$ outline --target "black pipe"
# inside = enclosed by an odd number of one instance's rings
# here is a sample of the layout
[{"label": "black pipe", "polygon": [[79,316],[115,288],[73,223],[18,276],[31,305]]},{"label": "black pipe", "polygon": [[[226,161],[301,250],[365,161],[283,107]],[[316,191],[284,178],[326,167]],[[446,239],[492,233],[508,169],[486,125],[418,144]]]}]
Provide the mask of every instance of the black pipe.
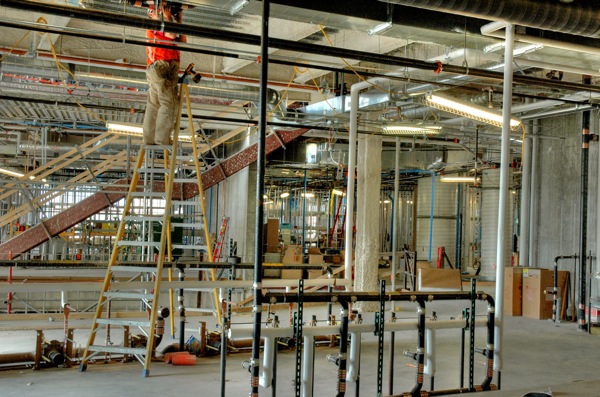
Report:
[{"label": "black pipe", "polygon": [[[391,291],[383,294],[386,300],[393,301],[415,301],[420,298],[426,301],[443,300],[465,300],[474,299],[485,300],[488,295],[483,292],[477,292],[473,295],[470,291],[444,292],[420,292],[416,291],[408,292],[397,292]],[[318,291],[304,294],[302,298],[304,302],[344,302],[348,303],[356,301],[380,301],[380,292],[359,292],[337,291],[331,293]],[[295,293],[272,291],[264,293],[264,301],[271,304],[280,303],[297,303],[299,298]]]},{"label": "black pipe", "polygon": [[[153,30],[163,30],[176,34],[257,46],[261,45],[262,37],[248,34],[203,27],[196,25],[157,21],[125,14],[84,9],[74,7],[40,3],[29,0],[2,0],[1,6],[29,11],[34,9],[38,12],[86,20],[99,23],[104,23]],[[413,67],[418,69],[434,71],[439,67],[438,63],[372,53],[288,40],[269,38],[270,47],[297,52],[324,55],[339,58],[352,58],[360,61],[378,63],[400,67]],[[600,92],[600,87],[564,81],[545,79],[515,74],[513,78],[514,82],[526,85],[535,85],[560,89]],[[503,73],[488,70],[445,64],[444,72],[462,75],[470,75],[476,77],[493,79],[499,81],[504,79]],[[261,56],[262,62],[268,62],[261,49]],[[145,42],[141,45],[148,46]]]},{"label": "black pipe", "polygon": [[256,201],[254,264],[254,297],[253,301],[254,319],[254,335],[252,347],[251,374],[251,392],[250,397],[259,397],[259,370],[262,303],[262,281],[263,273],[262,258],[263,236],[264,201],[263,197],[264,189],[266,141],[266,122],[268,83],[269,30],[270,0],[263,0],[261,39],[260,98],[260,108],[257,144],[257,165],[256,190],[255,195]]},{"label": "black pipe", "polygon": [[[395,331],[392,331],[390,337],[390,342],[389,365],[389,377],[388,390],[388,394],[393,394],[394,382],[393,383],[394,377],[394,367],[395,345]],[[396,322],[396,314],[392,310],[390,322]]]},{"label": "black pipe", "polygon": [[418,324],[417,322],[418,336],[416,358],[417,364],[416,379],[416,383],[410,393],[411,396],[416,397],[420,397],[424,376],[424,363],[425,341],[425,302],[423,298],[417,298],[416,302],[419,306],[417,310],[418,312]]},{"label": "black pipe", "polygon": [[[554,275],[553,290],[552,292],[553,296],[552,317],[552,322],[559,322],[560,318],[557,317],[561,314],[557,313],[558,307],[557,308],[558,292],[558,261],[561,259],[577,259],[579,255],[575,254],[574,255],[558,256],[557,255],[554,259],[553,277]],[[565,304],[565,302],[562,303]]]},{"label": "black pipe", "polygon": [[[578,314],[578,329],[581,331],[587,331],[587,324],[585,316],[586,298],[586,262],[587,240],[588,198],[588,172],[589,166],[590,116],[590,110],[582,112],[582,138],[581,161],[581,185],[580,208],[580,259],[579,291]],[[591,77],[586,74],[583,78],[583,82],[586,86],[591,84]]]},{"label": "black pipe", "polygon": [[349,318],[348,301],[340,301],[342,308],[342,316],[340,330],[339,362],[338,368],[337,392],[336,397],[344,397],[346,392],[346,378],[347,356],[348,334]]},{"label": "black pipe", "polygon": [[[483,299],[487,300],[488,304],[488,311],[487,318],[488,316],[487,327],[487,360],[486,365],[487,367],[486,376],[484,380],[481,385],[482,390],[492,390],[492,386],[494,359],[494,349],[495,337],[494,333],[495,323],[495,306],[494,299],[490,295],[486,295]],[[475,321],[474,312],[471,320],[474,322]]]},{"label": "black pipe", "polygon": [[[186,315],[184,301],[184,289],[180,288],[178,292],[179,313],[180,317],[179,342],[179,351],[185,351],[185,333]],[[183,268],[179,268],[179,281],[184,281],[185,277]]]}]

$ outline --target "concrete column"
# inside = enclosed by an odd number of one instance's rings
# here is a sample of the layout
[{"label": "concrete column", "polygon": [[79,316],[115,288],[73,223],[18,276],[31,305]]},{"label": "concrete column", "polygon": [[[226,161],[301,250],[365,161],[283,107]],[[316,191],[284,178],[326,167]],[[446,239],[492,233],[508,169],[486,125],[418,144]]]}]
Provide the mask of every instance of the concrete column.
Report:
[{"label": "concrete column", "polygon": [[[378,291],[379,222],[379,215],[380,197],[382,140],[381,136],[375,135],[366,136],[362,135],[358,139],[357,174],[356,240],[355,263],[355,291]],[[362,302],[354,307],[364,312],[377,310],[377,302]]]}]

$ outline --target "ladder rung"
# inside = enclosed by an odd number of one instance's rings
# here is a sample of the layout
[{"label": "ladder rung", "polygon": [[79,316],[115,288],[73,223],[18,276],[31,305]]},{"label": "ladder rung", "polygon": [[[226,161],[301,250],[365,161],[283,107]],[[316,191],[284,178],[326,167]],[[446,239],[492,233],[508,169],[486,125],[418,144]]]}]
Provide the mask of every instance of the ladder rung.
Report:
[{"label": "ladder rung", "polygon": [[176,178],[172,181],[174,181],[174,183],[197,183],[197,178]]},{"label": "ladder rung", "polygon": [[[117,272],[119,271],[124,272],[145,273],[149,273],[156,272],[156,267],[152,267],[132,266],[125,266],[113,265],[111,268],[113,272]],[[126,287],[127,283],[119,283],[119,288],[127,289]]]},{"label": "ladder rung", "polygon": [[121,246],[128,246],[141,247],[148,246],[155,247],[159,247],[160,243],[161,242],[152,242],[134,241],[130,241],[120,240],[122,241],[118,241],[118,245]]},{"label": "ladder rung", "polygon": [[130,221],[136,221],[140,222],[147,221],[161,221],[165,220],[163,215],[128,215],[130,216],[125,216],[124,219]]},{"label": "ladder rung", "polygon": [[146,192],[143,191],[139,192],[132,192],[131,195],[133,197],[145,197],[160,198],[164,198],[165,196],[165,192]]},{"label": "ladder rung", "polygon": [[194,223],[179,222],[175,223],[171,223],[172,226],[182,227],[195,228],[203,228],[203,223]]},{"label": "ladder rung", "polygon": [[209,313],[215,313],[215,311],[214,309],[202,308],[192,308],[186,307],[186,311],[194,312]]},{"label": "ladder rung", "polygon": [[118,353],[134,355],[146,355],[146,348],[133,348],[114,346],[110,346],[90,345],[88,348],[89,351],[100,352]]},{"label": "ladder rung", "polygon": [[149,168],[143,167],[145,168],[139,168],[138,171],[140,173],[147,173],[152,174],[159,173],[163,174],[168,173],[166,174],[170,173],[170,170],[165,168],[155,168],[151,167]]},{"label": "ladder rung", "polygon": [[122,326],[146,327],[150,327],[150,321],[129,320],[123,319],[99,318],[95,320],[99,324]]},{"label": "ladder rung", "polygon": [[208,246],[204,245],[190,245],[178,244],[174,244],[173,243],[172,248],[189,249],[206,250]]},{"label": "ladder rung", "polygon": [[185,206],[185,205],[190,206],[199,206],[199,202],[197,201],[179,201],[173,200],[172,203],[172,205]]},{"label": "ladder rung", "polygon": [[172,145],[142,145],[142,149],[143,148],[150,152],[153,151],[160,150],[164,151],[165,150],[170,150],[173,148]]},{"label": "ladder rung", "polygon": [[108,291],[104,293],[104,297],[110,298],[133,299],[152,299],[154,298],[154,294],[150,293],[128,292],[112,291]]}]

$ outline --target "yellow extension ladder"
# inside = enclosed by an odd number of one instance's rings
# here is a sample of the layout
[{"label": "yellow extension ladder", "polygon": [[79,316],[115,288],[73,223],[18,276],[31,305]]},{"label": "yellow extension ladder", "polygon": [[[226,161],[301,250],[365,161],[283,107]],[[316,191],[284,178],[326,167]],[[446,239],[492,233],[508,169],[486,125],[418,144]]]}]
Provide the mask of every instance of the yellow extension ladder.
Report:
[{"label": "yellow extension ladder", "polygon": [[[189,121],[192,156],[181,156],[179,148],[180,111],[175,125],[172,145],[141,146],[125,202],[124,208],[114,242],[87,343],[80,365],[80,372],[86,371],[89,361],[112,356],[135,357],[143,366],[142,377],[148,377],[157,337],[162,335],[166,314],[159,304],[164,264],[171,261],[171,249],[204,250],[212,257],[212,245],[209,236],[201,176],[201,167],[195,134],[187,84],[181,83],[180,101],[185,97]],[[176,244],[171,241],[172,229],[176,227],[190,229],[204,229],[204,245]],[[176,202],[172,199],[174,183],[197,183],[199,195],[197,200]],[[146,318],[127,319],[114,317],[113,305],[133,305],[136,309],[148,314]],[[182,206],[194,205],[200,212],[192,211],[191,219],[175,219],[175,209],[182,213]],[[111,327],[123,327],[123,344],[116,346],[110,339]],[[212,298],[216,317],[221,318],[217,290],[213,289]],[[106,343],[95,343],[99,330],[106,333]],[[173,290],[169,289],[169,313],[173,314]],[[138,328],[142,333],[138,339],[132,338],[131,328]],[[142,257],[139,262],[129,260],[134,254]],[[168,279],[172,282],[172,268],[168,267]],[[193,170],[187,173],[185,167],[193,163]],[[196,173],[194,179],[185,176]],[[155,237],[160,229],[160,237]],[[145,343],[137,343],[140,338]],[[211,276],[214,282],[214,269]]]}]

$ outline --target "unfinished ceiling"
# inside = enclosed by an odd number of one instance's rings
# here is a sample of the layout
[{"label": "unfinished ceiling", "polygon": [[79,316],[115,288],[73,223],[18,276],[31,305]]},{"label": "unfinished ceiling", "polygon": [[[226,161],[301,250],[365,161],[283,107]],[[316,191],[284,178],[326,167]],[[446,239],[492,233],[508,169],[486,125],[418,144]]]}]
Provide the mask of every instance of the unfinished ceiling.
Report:
[{"label": "unfinished ceiling", "polygon": [[[402,146],[410,155],[403,156],[402,168],[425,168],[435,162],[449,164],[443,153],[460,152],[460,169],[472,165],[476,146],[490,164],[498,160],[500,129],[426,107],[419,100],[424,93],[438,91],[500,111],[502,104],[503,50],[501,44],[503,29],[487,29],[484,36],[481,28],[500,18],[517,24],[513,113],[524,120],[575,112],[595,106],[600,90],[594,83],[599,76],[600,50],[593,33],[593,26],[579,29],[568,21],[593,14],[597,2],[525,1],[520,3],[519,13],[505,15],[515,1],[490,2],[481,10],[462,7],[440,9],[439,1],[371,1],[368,5],[358,0],[330,2],[273,0],[269,25],[271,44],[268,79],[271,129],[310,128],[301,140],[318,144],[318,163],[304,168],[305,150],[289,147],[285,152],[274,155],[269,175],[279,177],[308,168],[315,176],[327,176],[336,165],[345,161],[349,107],[341,94],[359,80],[385,76],[385,83],[377,83],[362,96],[359,132],[380,134],[383,125],[400,120],[434,122],[443,126],[443,133],[434,137],[425,135],[402,137]],[[0,5],[0,52],[2,59],[0,71],[0,166],[25,171],[33,165],[105,132],[107,122],[142,123],[145,105],[145,28],[160,28],[160,22],[148,20],[144,7],[135,7],[132,1],[108,0],[2,1]],[[252,142],[259,111],[260,47],[262,1],[235,1],[193,0],[179,2],[184,7],[183,25],[165,23],[165,29],[188,35],[188,43],[182,46],[182,68],[192,62],[203,77],[200,83],[191,85],[191,102],[196,132],[217,140],[207,153],[215,158],[225,158],[240,149],[239,140]],[[393,168],[394,137],[384,138],[390,147],[384,169]],[[392,24],[380,33],[368,34],[369,30],[389,20]],[[105,148],[116,152],[124,149],[125,142]],[[512,147],[514,157],[519,157],[520,145],[516,140]],[[101,162],[100,154],[87,156],[87,162]],[[592,76],[591,86],[582,83],[582,75]],[[564,21],[547,17],[558,11]],[[187,118],[182,117],[182,128],[188,129]],[[87,165],[75,163],[71,167],[82,169]],[[527,19],[532,12],[538,17]]]}]

